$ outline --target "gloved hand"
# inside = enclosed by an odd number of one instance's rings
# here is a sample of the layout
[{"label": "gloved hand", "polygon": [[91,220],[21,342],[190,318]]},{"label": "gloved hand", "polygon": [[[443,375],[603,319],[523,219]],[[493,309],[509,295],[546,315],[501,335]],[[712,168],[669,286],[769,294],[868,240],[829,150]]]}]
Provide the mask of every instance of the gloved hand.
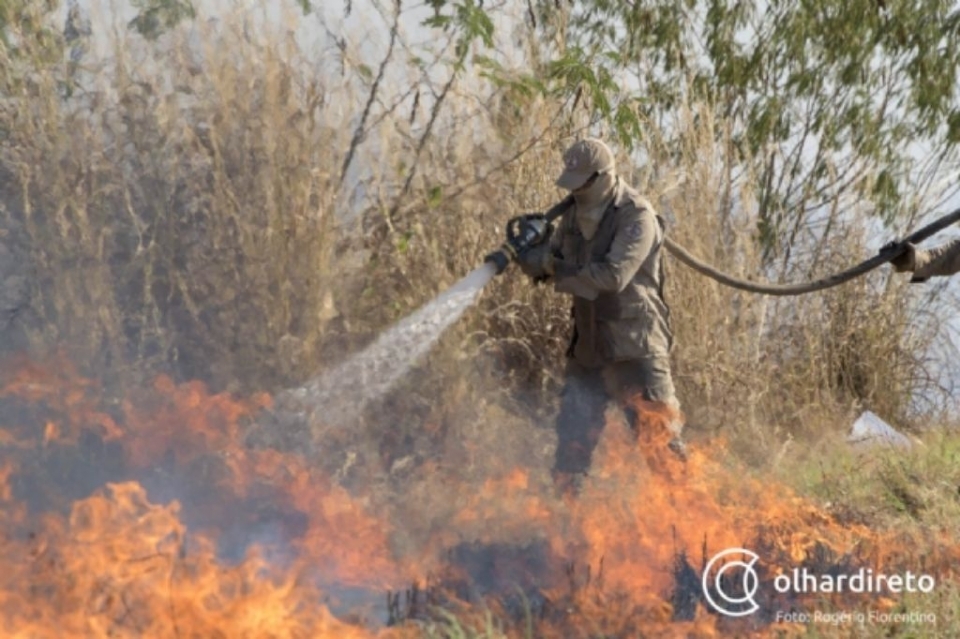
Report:
[{"label": "gloved hand", "polygon": [[565,293],[589,300],[593,300],[597,298],[599,291],[576,276],[581,272],[581,267],[572,262],[560,260],[556,260],[554,264],[555,278],[555,290],[561,293]]},{"label": "gloved hand", "polygon": [[568,277],[576,276],[581,268],[574,263],[560,259],[555,259],[554,261],[553,268],[555,276],[558,281]]},{"label": "gloved hand", "polygon": [[911,242],[904,242],[902,243],[894,241],[886,244],[880,249],[880,254],[902,246],[905,250],[896,257],[891,262],[896,272],[914,272],[916,265],[916,248]]},{"label": "gloved hand", "polygon": [[517,256],[516,260],[522,271],[527,275],[535,280],[540,281],[554,275],[554,258],[548,244],[544,243],[530,248],[522,252]]}]

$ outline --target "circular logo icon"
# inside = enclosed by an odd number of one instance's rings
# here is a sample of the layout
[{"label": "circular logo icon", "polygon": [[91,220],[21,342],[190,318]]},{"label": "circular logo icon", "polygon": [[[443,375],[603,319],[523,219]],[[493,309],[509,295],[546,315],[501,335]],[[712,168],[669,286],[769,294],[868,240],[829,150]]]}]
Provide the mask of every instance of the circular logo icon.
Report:
[{"label": "circular logo icon", "polygon": [[[724,615],[734,617],[746,616],[755,612],[760,608],[754,600],[759,584],[759,577],[754,567],[760,557],[750,550],[740,548],[731,548],[719,552],[710,559],[702,574],[702,587],[705,598],[715,610]],[[714,572],[715,565],[720,567]]]}]

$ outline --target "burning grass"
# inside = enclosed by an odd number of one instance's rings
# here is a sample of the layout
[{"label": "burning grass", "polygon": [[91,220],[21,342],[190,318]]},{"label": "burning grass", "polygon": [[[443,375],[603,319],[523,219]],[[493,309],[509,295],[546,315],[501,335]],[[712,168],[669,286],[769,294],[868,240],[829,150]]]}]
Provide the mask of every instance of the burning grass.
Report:
[{"label": "burning grass", "polygon": [[[866,464],[839,454],[790,461],[785,442],[804,443],[844,421],[851,405],[867,404],[895,423],[906,423],[911,399],[937,386],[923,371],[937,309],[918,317],[903,300],[905,282],[888,282],[881,273],[829,294],[781,301],[742,295],[672,265],[666,295],[675,312],[677,386],[691,423],[692,459],[684,466],[665,455],[655,414],[635,441],[614,411],[578,501],[558,499],[548,478],[554,435],[545,427],[569,328],[569,301],[511,271],[498,279],[430,354],[430,366],[411,374],[355,430],[338,423],[311,424],[315,436],[267,415],[273,399],[254,390],[294,387],[337,362],[473,269],[501,239],[502,224],[516,213],[545,208],[559,197],[551,182],[564,145],[593,126],[575,106],[527,96],[465,74],[441,104],[432,88],[447,53],[438,37],[435,62],[391,60],[383,83],[371,85],[360,41],[314,55],[287,35],[304,25],[297,11],[258,32],[227,10],[146,43],[117,25],[105,55],[74,67],[39,57],[23,60],[24,76],[0,74],[11,85],[0,122],[0,231],[22,245],[31,296],[18,318],[35,353],[63,345],[85,369],[106,375],[105,389],[60,358],[49,362],[7,361],[0,385],[0,490],[4,573],[0,579],[0,633],[8,636],[309,637],[335,636],[592,637],[763,635],[859,636],[899,629],[779,625],[766,613],[741,621],[722,618],[705,606],[698,580],[705,558],[728,545],[745,546],[765,555],[764,590],[785,565],[815,569],[925,567],[941,578],[934,597],[907,596],[886,601],[763,598],[764,610],[893,606],[938,613],[931,636],[960,636],[959,603],[951,572],[956,558],[956,464],[949,447],[919,457]],[[741,151],[710,105],[685,105],[663,132],[651,125],[636,156],[622,158],[626,174],[671,218],[670,235],[721,269],[753,279],[777,272],[793,280],[840,267],[867,249],[854,211],[850,231],[789,248],[793,259],[771,272],[753,242],[763,181],[747,173],[737,177]],[[436,112],[436,127],[425,127],[424,109]],[[483,376],[462,373],[482,360]],[[495,377],[496,390],[475,382]]]},{"label": "burning grass", "polygon": [[[262,395],[243,399],[210,392],[199,382],[177,384],[161,376],[152,387],[115,403],[62,360],[40,364],[23,360],[8,363],[0,382],[3,575],[0,584],[0,623],[5,636],[298,637],[540,636],[547,637],[724,636],[797,634],[826,628],[777,622],[776,612],[837,609],[924,610],[942,614],[937,624],[955,623],[948,614],[959,553],[955,531],[887,531],[840,520],[784,485],[752,476],[725,459],[720,442],[695,446],[686,465],[663,452],[659,415],[646,412],[638,441],[615,410],[610,412],[591,475],[578,500],[559,498],[542,479],[541,459],[530,460],[531,466],[474,475],[440,464],[423,464],[406,475],[410,495],[419,500],[432,489],[455,495],[453,510],[417,510],[394,491],[373,482],[344,489],[303,454],[246,448],[242,433],[271,399]],[[916,596],[780,595],[769,588],[777,576],[794,567],[824,573],[863,568],[877,571],[922,570],[935,576],[939,589],[926,600]],[[699,577],[706,558],[727,547],[747,547],[761,555],[759,613],[743,621],[718,615],[704,602]],[[431,521],[416,535],[403,535],[423,517]],[[496,450],[477,451],[494,461]]]}]

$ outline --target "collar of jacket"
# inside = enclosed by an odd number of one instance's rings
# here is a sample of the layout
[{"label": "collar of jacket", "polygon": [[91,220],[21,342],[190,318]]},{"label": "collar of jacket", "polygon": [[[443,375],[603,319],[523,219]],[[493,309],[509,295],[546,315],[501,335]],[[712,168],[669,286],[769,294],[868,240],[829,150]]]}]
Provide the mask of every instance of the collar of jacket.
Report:
[{"label": "collar of jacket", "polygon": [[633,201],[633,197],[622,178],[617,175],[617,179],[612,203],[615,208],[620,208],[628,203]]}]

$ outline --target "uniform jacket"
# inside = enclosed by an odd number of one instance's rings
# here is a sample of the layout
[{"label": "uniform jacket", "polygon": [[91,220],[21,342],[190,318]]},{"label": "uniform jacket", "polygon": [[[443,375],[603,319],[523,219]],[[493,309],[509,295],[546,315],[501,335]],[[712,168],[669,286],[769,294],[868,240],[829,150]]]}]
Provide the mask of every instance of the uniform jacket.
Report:
[{"label": "uniform jacket", "polygon": [[575,331],[570,353],[575,360],[588,367],[597,367],[620,361],[668,357],[673,338],[669,323],[669,310],[663,299],[664,274],[662,265],[663,223],[649,202],[618,178],[613,197],[592,237],[588,241],[579,230],[572,207],[562,216],[557,230],[551,238],[550,247],[556,257],[567,267],[554,278],[557,292],[572,294]]},{"label": "uniform jacket", "polygon": [[921,280],[934,276],[948,276],[960,272],[960,237],[950,242],[932,249],[923,251],[917,251],[914,272],[914,279]]}]

